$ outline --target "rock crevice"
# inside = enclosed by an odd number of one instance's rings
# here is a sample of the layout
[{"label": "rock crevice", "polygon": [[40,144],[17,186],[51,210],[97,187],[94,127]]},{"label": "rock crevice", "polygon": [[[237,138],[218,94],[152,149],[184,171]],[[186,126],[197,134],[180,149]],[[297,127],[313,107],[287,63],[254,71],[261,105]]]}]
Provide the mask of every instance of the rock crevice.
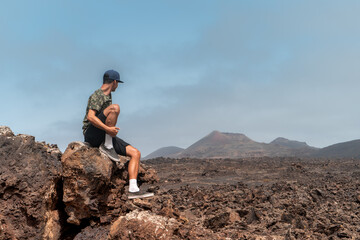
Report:
[{"label": "rock crevice", "polygon": [[[89,226],[94,226],[100,224],[105,225],[115,221],[120,216],[130,211],[126,206],[125,185],[127,185],[127,164],[128,158],[122,157],[120,163],[114,163],[101,153],[97,148],[93,148],[81,142],[71,142],[63,155],[56,145],[50,145],[43,142],[36,142],[33,136],[20,134],[15,136],[9,127],[0,126],[0,239],[74,239],[78,233]],[[139,183],[156,182],[158,179],[155,171],[141,164],[139,171]]]},{"label": "rock crevice", "polygon": [[50,145],[43,143],[36,142],[34,136],[24,135],[14,135],[10,128],[6,127],[0,127],[0,216],[1,228],[0,235],[2,239],[59,239],[61,229],[58,208],[59,197],[57,189],[62,176],[61,157],[61,153],[56,145]]}]

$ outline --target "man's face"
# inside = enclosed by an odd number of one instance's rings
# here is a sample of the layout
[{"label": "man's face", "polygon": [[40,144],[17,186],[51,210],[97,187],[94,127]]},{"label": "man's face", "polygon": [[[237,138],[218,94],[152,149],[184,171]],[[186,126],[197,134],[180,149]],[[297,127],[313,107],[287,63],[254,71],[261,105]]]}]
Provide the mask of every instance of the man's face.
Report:
[{"label": "man's face", "polygon": [[111,91],[113,92],[117,89],[118,85],[118,82],[115,80],[114,79]]}]

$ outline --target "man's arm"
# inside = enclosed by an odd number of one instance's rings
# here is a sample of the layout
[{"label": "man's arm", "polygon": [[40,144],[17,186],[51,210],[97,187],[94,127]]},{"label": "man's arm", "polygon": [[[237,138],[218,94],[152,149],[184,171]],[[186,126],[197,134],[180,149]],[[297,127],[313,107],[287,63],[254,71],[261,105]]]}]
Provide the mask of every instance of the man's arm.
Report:
[{"label": "man's arm", "polygon": [[117,135],[119,128],[115,127],[110,127],[104,124],[96,115],[96,111],[91,109],[90,108],[87,116],[87,120],[96,127],[103,130],[108,134],[113,137],[114,137]]}]

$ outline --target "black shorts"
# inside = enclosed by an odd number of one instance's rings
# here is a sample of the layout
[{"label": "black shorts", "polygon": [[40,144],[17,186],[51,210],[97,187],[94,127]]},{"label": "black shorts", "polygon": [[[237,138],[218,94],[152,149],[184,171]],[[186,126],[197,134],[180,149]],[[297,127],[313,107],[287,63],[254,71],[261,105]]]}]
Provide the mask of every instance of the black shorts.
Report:
[{"label": "black shorts", "polygon": [[[85,142],[89,143],[91,146],[95,147],[99,147],[104,141],[106,132],[90,124],[90,125],[85,132],[84,135]],[[131,145],[118,137],[113,137],[113,144],[115,151],[119,154],[123,156],[126,156],[126,146]],[[101,113],[97,115],[98,118],[104,123],[105,123],[106,117],[103,113],[102,111]]]}]

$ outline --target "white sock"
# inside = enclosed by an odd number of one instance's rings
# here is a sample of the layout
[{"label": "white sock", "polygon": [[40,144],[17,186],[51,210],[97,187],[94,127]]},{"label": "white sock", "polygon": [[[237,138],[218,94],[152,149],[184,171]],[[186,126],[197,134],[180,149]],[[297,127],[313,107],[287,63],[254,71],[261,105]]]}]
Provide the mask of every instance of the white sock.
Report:
[{"label": "white sock", "polygon": [[137,185],[137,179],[130,179],[129,182],[129,192],[136,192],[140,191],[140,190]]},{"label": "white sock", "polygon": [[107,149],[111,149],[113,148],[113,144],[112,137],[110,135],[106,134],[105,138],[105,142],[104,145]]}]

